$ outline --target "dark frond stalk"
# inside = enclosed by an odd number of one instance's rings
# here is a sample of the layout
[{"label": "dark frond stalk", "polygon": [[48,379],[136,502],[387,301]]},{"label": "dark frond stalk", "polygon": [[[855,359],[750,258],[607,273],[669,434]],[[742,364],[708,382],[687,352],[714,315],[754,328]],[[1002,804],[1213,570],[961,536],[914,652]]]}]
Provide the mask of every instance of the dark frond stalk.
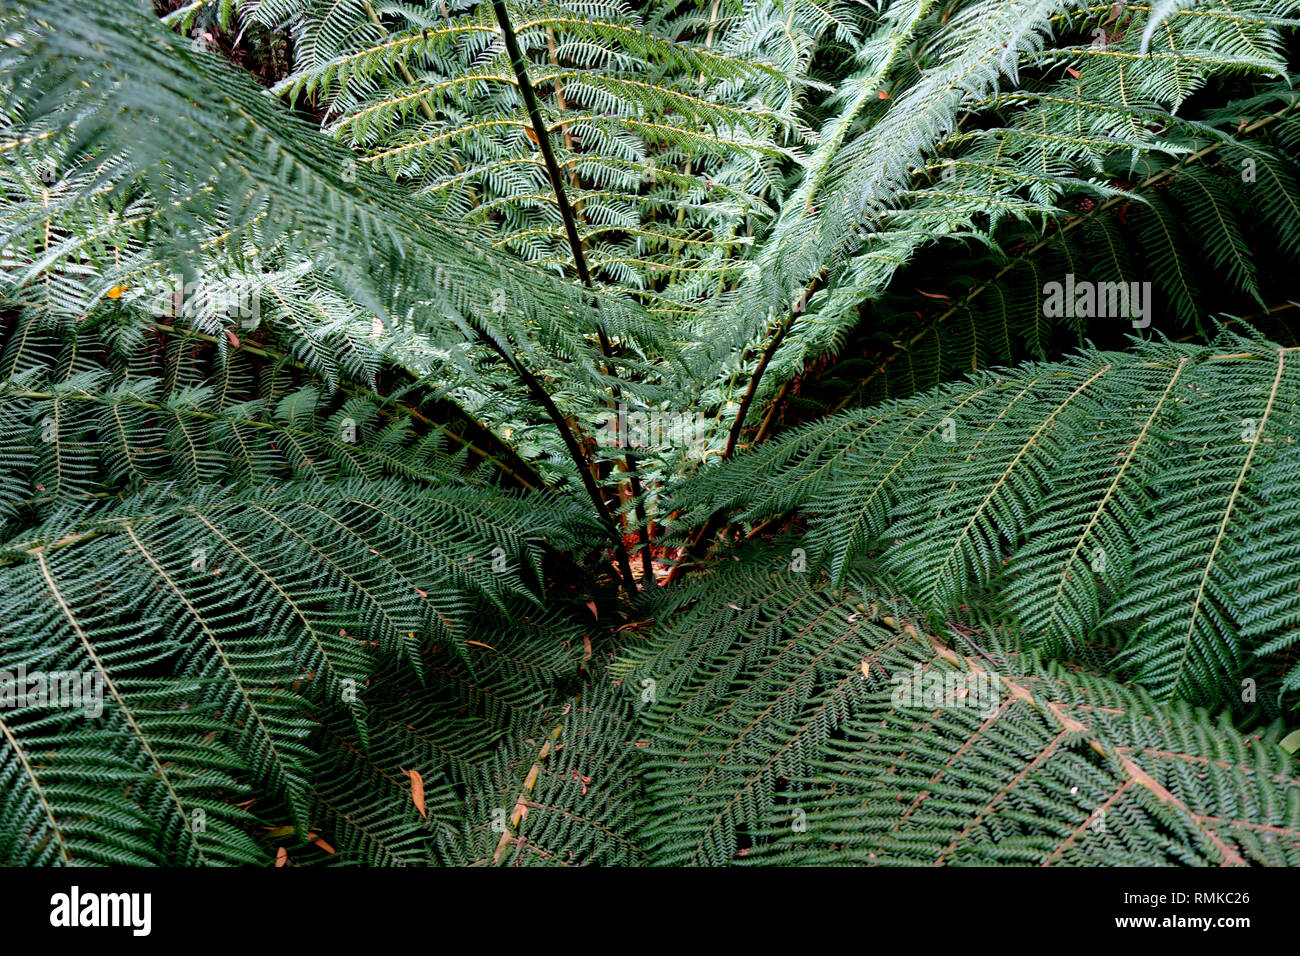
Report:
[{"label": "dark frond stalk", "polygon": [[[543,407],[559,431],[586,491],[612,538],[624,588],[630,596],[636,594],[636,586],[622,537],[605,501],[589,472],[587,458],[564,417],[538,380],[510,355],[490,336],[480,333],[481,340],[505,360],[521,379],[534,397]],[[518,80],[538,138],[555,191],[580,276],[589,288],[592,284],[581,249],[572,212],[560,182],[558,167],[540,121],[535,94],[527,78],[518,44],[503,5],[495,1],[494,6]],[[382,22],[371,4],[365,1],[364,7],[371,22],[383,30]],[[399,60],[398,65],[405,81],[414,86],[415,80],[405,63]],[[597,325],[602,351],[608,358],[608,340],[602,327]],[[427,101],[421,98],[420,105],[426,117],[432,119],[434,114]],[[648,545],[645,549],[648,572]]]},{"label": "dark frond stalk", "polygon": [[[767,367],[786,336],[793,327],[807,302],[825,278],[824,272],[815,277],[789,314],[775,331],[764,350],[754,373],[751,378],[728,436],[721,460],[726,461],[733,455],[746,418]],[[714,513],[704,525],[699,528],[689,541],[678,564],[674,566],[666,580],[671,583],[679,578],[687,565],[699,559],[708,543],[727,520],[725,513],[720,511]]]},{"label": "dark frond stalk", "polygon": [[[493,0],[493,6],[522,97],[550,178],[566,233],[574,258],[575,268],[581,281],[590,288],[593,284],[582,247],[574,214],[563,186],[562,175],[553,151],[546,128],[542,121],[535,91],[528,77],[522,54],[502,0]],[[602,326],[597,325],[603,351],[609,346]]]},{"label": "dark frond stalk", "polygon": [[[722,457],[724,461],[731,457],[736,447],[750,407],[757,393],[758,387],[769,364],[785,337],[794,325],[801,310],[795,309],[776,330],[762,354],[754,373],[751,378],[728,436]],[[803,303],[816,290],[819,280],[814,280],[801,300]]]},{"label": "dark frond stalk", "polygon": [[479,332],[480,340],[500,356],[524,383],[534,398],[544,409],[560,433],[585,489],[612,540],[623,586],[630,598],[636,594],[635,579],[631,571],[629,558],[617,525],[605,500],[590,473],[587,458],[564,416],[538,380],[489,335]]},{"label": "dark frond stalk", "polygon": [[[535,91],[529,79],[525,63],[503,1],[493,0],[493,6],[530,121],[551,182],[579,278],[588,289],[594,290],[594,285],[585,257],[574,212],[568,200],[561,173],[551,145],[548,132],[541,118]],[[643,580],[651,584],[653,580],[647,525],[641,493],[641,485],[630,458],[624,457],[623,469],[628,475],[635,509],[643,563]],[[601,352],[606,362],[606,372],[613,381],[612,348],[602,323],[597,322],[596,326]],[[614,407],[621,398],[621,391],[616,383],[611,388]]]},{"label": "dark frond stalk", "polygon": [[787,380],[782,386],[776,398],[771,404],[753,440],[754,445],[759,444],[766,438],[776,414],[781,408],[792,387],[800,378],[796,374],[795,378]]}]

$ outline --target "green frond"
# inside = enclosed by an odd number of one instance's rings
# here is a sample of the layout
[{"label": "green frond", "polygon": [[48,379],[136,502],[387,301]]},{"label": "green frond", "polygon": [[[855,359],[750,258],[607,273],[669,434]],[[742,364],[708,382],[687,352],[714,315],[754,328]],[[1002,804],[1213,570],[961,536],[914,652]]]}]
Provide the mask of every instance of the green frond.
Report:
[{"label": "green frond", "polygon": [[1278,746],[1278,726],[1248,736],[1183,705],[1161,706],[1143,693],[1094,675],[1049,664],[992,633],[977,634],[978,645],[928,634],[862,581],[835,592],[813,574],[798,574],[753,556],[673,595],[673,603],[694,602],[625,667],[631,677],[654,681],[657,702],[641,711],[651,741],[645,756],[648,808],[643,838],[653,861],[663,864],[1072,865],[1295,865],[1300,798],[1290,759]]},{"label": "green frond", "polygon": [[1295,546],[1276,517],[1261,522],[1268,473],[1287,473],[1294,463],[1295,410],[1300,404],[1293,350],[1226,335],[1216,348],[1148,344],[1123,353],[1088,351],[1067,362],[1028,366],[819,422],[694,481],[677,501],[688,524],[721,508],[754,522],[798,508],[809,516],[808,552],[822,555],[835,581],[841,580],[856,557],[870,555],[924,611],[942,615],[958,607],[984,584],[996,585],[990,600],[1014,613],[1027,641],[1057,655],[1103,626],[1121,625],[1129,640],[1119,663],[1156,694],[1217,702],[1236,696],[1235,685],[1270,644],[1263,634],[1242,642],[1243,621],[1260,617],[1242,597],[1244,560],[1277,588],[1289,565],[1273,562],[1266,573],[1252,552],[1286,553]]}]

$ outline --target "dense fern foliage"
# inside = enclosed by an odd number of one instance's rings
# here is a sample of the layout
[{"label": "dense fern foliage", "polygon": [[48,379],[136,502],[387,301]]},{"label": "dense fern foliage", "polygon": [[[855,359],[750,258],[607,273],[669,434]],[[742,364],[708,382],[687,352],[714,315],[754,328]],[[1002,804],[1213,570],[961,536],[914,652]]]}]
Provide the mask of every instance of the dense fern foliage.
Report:
[{"label": "dense fern foliage", "polygon": [[[1278,519],[1292,510],[1300,447],[1300,367],[1294,350],[1226,336],[1214,346],[1135,345],[1128,353],[1087,352],[1068,361],[987,374],[916,397],[827,418],[696,479],[677,499],[688,520],[697,501],[707,510],[724,507],[743,519],[760,520],[800,507],[810,517],[804,547],[823,557],[833,582],[839,583],[856,557],[868,554],[919,608],[940,618],[973,599],[1014,616],[1024,639],[1054,655],[1109,628],[1124,631],[1123,654],[1113,663],[1158,694],[1219,703],[1235,693],[1243,674],[1261,677],[1276,669],[1260,652],[1280,653],[1296,640],[1297,567],[1290,544],[1299,527]],[[1292,668],[1282,679],[1287,690],[1300,689],[1300,672]]]},{"label": "dense fern foliage", "polygon": [[994,634],[949,622],[945,635],[931,635],[900,614],[884,592],[852,576],[842,591],[814,588],[783,566],[752,562],[725,569],[687,613],[676,613],[665,633],[620,666],[633,676],[654,674],[657,701],[644,712],[651,738],[645,764],[650,809],[643,839],[658,861],[671,864],[852,862],[882,864],[1294,864],[1300,861],[1294,835],[1297,794],[1290,759],[1277,747],[1278,727],[1245,734],[1180,705],[1169,707],[1088,672],[1052,666]]},{"label": "dense fern foliage", "polygon": [[1300,100],[1294,92],[1300,4],[1273,0],[1069,5],[1048,0],[701,0],[697,2],[192,0],[9,0],[0,23],[0,862],[23,865],[702,865],[741,864],[1300,865],[1300,359],[1294,278],[1300,255]]}]

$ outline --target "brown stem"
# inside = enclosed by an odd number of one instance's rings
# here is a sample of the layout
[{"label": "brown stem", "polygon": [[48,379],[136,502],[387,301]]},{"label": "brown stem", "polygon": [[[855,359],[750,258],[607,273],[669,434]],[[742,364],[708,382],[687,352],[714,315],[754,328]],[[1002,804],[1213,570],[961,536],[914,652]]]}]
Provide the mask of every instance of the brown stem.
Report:
[{"label": "brown stem", "polygon": [[[568,200],[560,169],[555,157],[547,129],[542,121],[535,91],[529,79],[524,59],[507,13],[503,0],[493,0],[493,6],[523,101],[551,182],[579,278],[587,288],[594,291],[595,287],[587,264],[574,212]],[[622,468],[629,474],[629,482],[634,500],[643,564],[643,580],[653,582],[650,548],[640,482],[631,465],[631,461],[625,456]],[[596,327],[602,355],[606,361],[606,373],[613,381],[612,347],[602,323],[597,322]],[[614,406],[621,399],[621,391],[616,383],[611,386]],[[635,584],[631,583],[631,591],[635,592]],[[621,557],[627,558],[624,548]]]},{"label": "brown stem", "polygon": [[722,456],[724,461],[732,457],[747,416],[748,411],[756,395],[759,384],[772,358],[795,321],[797,313],[793,313],[775,332],[761,356],[754,373],[751,378],[728,436]]},{"label": "brown stem", "polygon": [[774,418],[790,391],[798,376],[796,378],[787,380],[782,386],[777,396],[770,406],[751,444],[756,445],[761,443],[766,437]]}]

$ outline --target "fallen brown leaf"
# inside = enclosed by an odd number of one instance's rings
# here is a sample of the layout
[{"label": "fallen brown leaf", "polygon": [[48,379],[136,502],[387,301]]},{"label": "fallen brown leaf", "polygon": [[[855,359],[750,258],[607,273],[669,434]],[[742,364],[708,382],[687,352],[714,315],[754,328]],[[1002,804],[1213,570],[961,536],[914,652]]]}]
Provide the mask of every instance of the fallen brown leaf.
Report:
[{"label": "fallen brown leaf", "polygon": [[421,774],[415,770],[402,770],[402,772],[408,775],[411,783],[413,803],[422,817],[427,819],[427,814],[425,806],[425,797],[424,786]]}]

